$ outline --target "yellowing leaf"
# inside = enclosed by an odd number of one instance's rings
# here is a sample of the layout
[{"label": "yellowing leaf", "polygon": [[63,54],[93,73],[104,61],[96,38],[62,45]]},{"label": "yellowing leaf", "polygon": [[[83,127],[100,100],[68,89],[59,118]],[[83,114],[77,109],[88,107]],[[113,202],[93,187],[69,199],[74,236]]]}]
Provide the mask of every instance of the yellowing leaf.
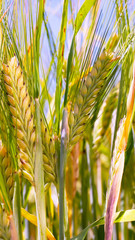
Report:
[{"label": "yellowing leaf", "polygon": [[[21,215],[25,218],[30,222],[36,226],[37,226],[37,217],[35,215],[31,214],[23,208],[21,208]],[[48,228],[46,226],[46,234],[48,239],[51,240],[57,240],[55,238]]]}]

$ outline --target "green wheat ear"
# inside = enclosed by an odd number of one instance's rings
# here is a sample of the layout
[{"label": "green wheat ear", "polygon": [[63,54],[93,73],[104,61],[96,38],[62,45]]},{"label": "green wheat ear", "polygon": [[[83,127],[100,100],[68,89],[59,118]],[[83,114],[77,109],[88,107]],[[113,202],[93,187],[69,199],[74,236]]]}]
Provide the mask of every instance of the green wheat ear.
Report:
[{"label": "green wheat ear", "polygon": [[28,173],[27,176],[30,181],[33,179],[34,171],[34,156],[35,136],[34,115],[34,110],[33,103],[30,99],[26,84],[24,80],[21,68],[18,64],[17,59],[18,58],[14,57],[9,61],[8,65],[3,64],[4,80],[4,84],[6,89],[9,106],[11,114],[15,137],[17,138],[17,144],[19,155],[18,153],[19,162],[19,166],[23,169]]},{"label": "green wheat ear", "polygon": [[51,182],[55,182],[56,181],[55,166],[56,166],[55,159],[55,143],[53,138],[51,138],[47,129],[44,124],[42,118],[41,120],[41,124],[42,140],[43,157],[43,161],[45,173],[45,183]]},{"label": "green wheat ear", "polygon": [[113,56],[108,53],[104,51],[103,51],[96,62],[92,68],[91,72],[85,77],[81,86],[75,102],[71,109],[69,116],[69,129],[70,127],[69,141],[68,150],[71,151],[72,147],[78,142],[81,137],[84,130],[85,130],[86,124],[89,118],[89,114],[96,102],[96,100],[98,96],[99,95],[103,85],[105,84],[106,78],[108,75],[112,67],[113,63],[116,59],[113,59]]}]

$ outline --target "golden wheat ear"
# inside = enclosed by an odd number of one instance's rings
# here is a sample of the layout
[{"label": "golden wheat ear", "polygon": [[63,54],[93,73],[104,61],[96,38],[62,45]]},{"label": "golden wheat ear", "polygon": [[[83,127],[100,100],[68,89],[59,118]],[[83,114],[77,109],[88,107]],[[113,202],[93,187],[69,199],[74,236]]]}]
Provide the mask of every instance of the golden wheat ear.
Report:
[{"label": "golden wheat ear", "polygon": [[100,91],[105,83],[107,77],[112,67],[113,63],[116,59],[113,59],[113,56],[108,53],[104,51],[103,51],[96,62],[92,68],[91,72],[84,78],[75,102],[71,109],[69,116],[69,128],[70,126],[69,144],[68,148],[71,152],[72,147],[78,142],[86,126],[86,123],[89,118],[89,114],[93,108],[94,104],[95,106],[96,100],[97,98],[100,93]]},{"label": "golden wheat ear", "polygon": [[55,166],[56,168],[55,153],[55,143],[53,138],[51,137],[50,136],[48,131],[44,124],[42,118],[41,120],[41,124],[42,140],[43,157],[43,161],[45,173],[45,183],[51,182],[55,182],[56,181]]},{"label": "golden wheat ear", "polygon": [[30,97],[27,88],[20,65],[18,65],[17,59],[15,56],[9,61],[8,65],[3,64],[4,80],[10,110],[14,129],[14,133],[17,139],[17,144],[19,151],[18,157],[19,159],[19,166],[29,173],[31,177],[30,179],[32,179],[34,174],[34,157],[35,135],[34,116],[33,107],[33,103],[30,99]]}]

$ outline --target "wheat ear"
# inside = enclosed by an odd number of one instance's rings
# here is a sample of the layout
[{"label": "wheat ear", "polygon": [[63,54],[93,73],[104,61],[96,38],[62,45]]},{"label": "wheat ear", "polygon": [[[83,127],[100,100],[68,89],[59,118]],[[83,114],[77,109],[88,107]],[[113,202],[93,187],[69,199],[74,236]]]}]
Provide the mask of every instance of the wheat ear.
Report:
[{"label": "wheat ear", "polygon": [[79,93],[77,95],[75,103],[70,112],[69,117],[69,128],[70,126],[69,144],[68,149],[71,150],[74,144],[76,144],[79,140],[85,128],[87,120],[89,119],[89,114],[95,105],[96,101],[97,98],[100,93],[100,89],[101,90],[112,67],[113,62],[117,59],[113,59],[113,56],[108,53],[104,51],[103,51],[96,62],[92,68],[91,72],[83,80]]},{"label": "wheat ear", "polygon": [[21,68],[18,64],[16,59],[18,58],[14,57],[10,60],[8,65],[3,64],[4,78],[4,82],[6,90],[13,124],[14,128],[14,132],[17,138],[17,144],[19,151],[18,157],[19,159],[19,163],[20,167],[24,169],[33,177],[34,165],[33,161],[34,157],[35,132],[34,121],[34,115],[33,117],[34,111],[33,104],[30,99],[30,97],[28,93],[26,84],[24,80]]},{"label": "wheat ear", "polygon": [[42,141],[43,157],[43,161],[45,173],[45,183],[51,182],[55,182],[56,178],[55,169],[56,162],[55,164],[55,143],[53,138],[51,137],[50,136],[48,131],[42,119],[41,120],[41,125]]}]

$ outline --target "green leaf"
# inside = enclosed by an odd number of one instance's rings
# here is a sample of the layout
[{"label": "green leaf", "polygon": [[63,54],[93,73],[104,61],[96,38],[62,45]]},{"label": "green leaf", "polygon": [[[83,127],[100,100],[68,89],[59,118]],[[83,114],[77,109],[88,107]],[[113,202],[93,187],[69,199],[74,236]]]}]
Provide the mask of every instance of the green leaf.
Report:
[{"label": "green leaf", "polygon": [[77,34],[84,20],[91,8],[95,3],[95,0],[85,0],[85,1],[81,7],[76,17],[75,22],[75,35]]},{"label": "green leaf", "polygon": [[[115,213],[115,217],[114,215],[115,218],[114,223],[124,222],[128,222],[135,221],[135,209],[131,209],[133,210],[122,211]],[[98,220],[94,222],[88,226],[83,230],[82,231],[78,236],[71,238],[71,240],[84,240],[85,237],[87,233],[90,228],[95,227],[101,225],[103,225],[105,221],[104,217],[103,217]]]},{"label": "green leaf", "polygon": [[74,39],[73,37],[72,41],[69,54],[68,56],[67,69],[66,85],[65,95],[64,102],[64,108],[66,106],[68,93],[69,83],[70,74],[71,70],[72,62],[74,47]]}]

